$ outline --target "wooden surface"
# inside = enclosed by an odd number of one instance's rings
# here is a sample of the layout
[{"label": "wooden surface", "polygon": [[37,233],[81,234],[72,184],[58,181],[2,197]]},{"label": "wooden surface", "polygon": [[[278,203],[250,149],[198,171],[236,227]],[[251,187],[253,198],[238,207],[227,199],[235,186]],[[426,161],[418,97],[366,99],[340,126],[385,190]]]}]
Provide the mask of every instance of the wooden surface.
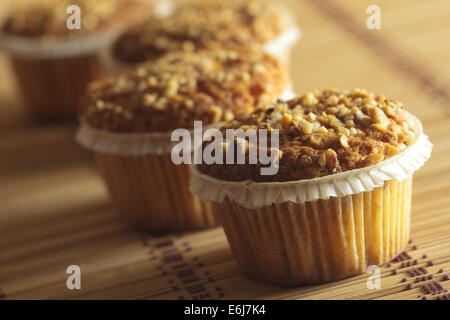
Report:
[{"label": "wooden surface", "polygon": [[[247,298],[280,299],[415,299],[424,294],[423,283],[413,283],[413,290],[404,290],[415,278],[401,282],[409,268],[402,268],[396,276],[391,273],[401,262],[382,268],[380,290],[369,290],[366,285],[368,274],[322,285],[294,288],[268,286],[248,279],[239,272],[221,229],[212,229],[200,232],[158,237],[136,232],[123,223],[117,211],[111,203],[89,153],[82,150],[72,141],[75,127],[59,126],[37,126],[28,120],[5,58],[0,56],[0,297],[7,299],[71,299],[75,298],[88,299],[206,299],[210,298],[235,299]],[[420,264],[414,267],[426,266],[432,260],[434,265],[425,268],[445,288],[450,289],[450,281],[443,281],[443,275],[450,272],[450,108],[450,6],[449,0],[423,1],[377,1],[382,13],[382,30],[371,31],[366,28],[366,8],[372,1],[316,0],[291,0],[286,2],[296,14],[303,31],[303,38],[295,48],[291,70],[296,92],[303,92],[318,88],[334,87],[345,88],[362,87],[402,101],[408,109],[422,120],[426,132],[435,146],[431,160],[415,175],[412,214],[412,237],[417,248],[408,247],[409,255]],[[66,268],[70,265],[80,265],[82,274],[82,290],[66,289]],[[427,295],[430,300],[438,297]]]}]

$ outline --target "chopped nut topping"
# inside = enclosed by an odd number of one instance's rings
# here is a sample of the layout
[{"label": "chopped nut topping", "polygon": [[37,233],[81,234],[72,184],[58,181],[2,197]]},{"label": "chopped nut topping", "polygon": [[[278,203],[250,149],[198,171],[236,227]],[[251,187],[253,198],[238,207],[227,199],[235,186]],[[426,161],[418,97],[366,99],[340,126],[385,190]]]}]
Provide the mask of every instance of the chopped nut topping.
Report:
[{"label": "chopped nut topping", "polygon": [[[202,120],[204,125],[222,121],[231,121],[236,115],[251,113],[259,104],[266,104],[275,100],[281,95],[289,83],[288,74],[276,59],[251,46],[230,50],[219,49],[200,51],[196,53],[177,52],[169,54],[155,61],[144,64],[137,69],[121,75],[94,82],[89,88],[87,109],[84,116],[91,125],[100,129],[115,132],[144,132],[169,131],[178,128],[193,128],[193,120]],[[242,79],[241,74],[249,74],[251,79]],[[114,111],[106,105],[121,106]],[[262,66],[259,71],[255,73],[255,66]],[[126,110],[128,115],[124,116]]]},{"label": "chopped nut topping", "polygon": [[327,167],[332,170],[337,169],[339,165],[339,161],[337,155],[335,151],[331,149],[327,149],[325,152],[326,162]]},{"label": "chopped nut topping", "polygon": [[301,97],[301,100],[304,106],[314,106],[318,101],[313,93],[310,92]]},{"label": "chopped nut topping", "polygon": [[209,110],[211,112],[213,119],[212,121],[215,122],[219,122],[222,118],[222,109],[218,106],[211,106]]},{"label": "chopped nut topping", "polygon": [[318,162],[321,167],[325,167],[327,165],[326,152],[324,151],[320,153],[318,158]]},{"label": "chopped nut topping", "polygon": [[347,149],[351,147],[349,147],[348,139],[345,135],[341,135],[339,139],[341,146]]},{"label": "chopped nut topping", "polygon": [[313,130],[313,126],[312,123],[309,122],[304,119],[300,119],[298,123],[299,123],[299,125],[302,130],[303,134],[308,135],[312,134]]},{"label": "chopped nut topping", "polygon": [[[233,48],[237,45],[247,45],[253,43],[260,45],[269,41],[287,29],[293,22],[285,8],[274,1],[256,0],[201,0],[191,1],[182,0],[176,8],[175,12],[168,18],[156,20],[152,19],[141,25],[128,31],[117,40],[114,46],[114,55],[118,60],[134,63],[155,59],[169,52],[179,51],[192,52],[211,47],[219,47]],[[263,72],[264,65],[255,65],[255,72]]]},{"label": "chopped nut topping", "polygon": [[145,93],[143,96],[143,100],[142,102],[144,106],[148,106],[148,107],[153,105],[156,101],[157,100],[157,96],[155,94]]},{"label": "chopped nut topping", "polygon": [[234,119],[234,115],[233,112],[229,111],[231,110],[226,110],[224,116],[224,121],[230,121]]},{"label": "chopped nut topping", "polygon": [[[108,26],[122,24],[130,25],[151,17],[151,6],[138,0],[79,0],[75,1],[67,0],[37,0],[35,1],[18,1],[11,6],[11,11],[5,19],[0,29],[3,33],[27,37],[44,37],[48,38],[73,36],[82,33],[92,33],[104,29]],[[82,28],[71,30],[67,28],[66,21],[68,16],[66,11],[69,6],[74,4],[79,5],[81,12],[81,22]]]},{"label": "chopped nut topping", "polygon": [[280,160],[278,173],[273,176],[261,176],[258,165],[206,165],[198,165],[201,171],[220,179],[234,181],[250,180],[259,181],[288,181],[315,178],[372,165],[399,153],[411,144],[416,134],[412,128],[410,119],[406,114],[401,103],[387,99],[383,96],[375,96],[371,93],[361,89],[349,90],[328,89],[321,92],[309,93],[287,102],[281,101],[267,105],[245,117],[241,116],[226,124],[223,130],[230,128],[240,128],[244,130],[249,127],[271,130],[279,129],[279,148],[284,157]]}]

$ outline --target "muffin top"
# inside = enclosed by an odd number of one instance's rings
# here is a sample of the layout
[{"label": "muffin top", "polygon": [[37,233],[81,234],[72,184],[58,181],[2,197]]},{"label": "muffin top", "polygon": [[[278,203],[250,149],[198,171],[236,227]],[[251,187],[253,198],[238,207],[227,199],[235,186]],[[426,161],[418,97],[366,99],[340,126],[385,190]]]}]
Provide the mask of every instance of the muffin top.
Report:
[{"label": "muffin top", "polygon": [[[351,91],[331,89],[320,92],[310,93],[286,102],[277,102],[256,110],[249,116],[237,118],[226,124],[222,130],[224,138],[224,151],[227,145],[225,129],[241,129],[245,131],[249,129],[266,129],[270,132],[274,129],[279,129],[279,163],[278,172],[274,175],[260,175],[261,164],[258,158],[258,164],[249,164],[249,138],[245,143],[247,164],[202,164],[198,166],[199,170],[206,174],[223,180],[234,181],[252,180],[256,182],[281,182],[315,178],[372,165],[380,162],[400,152],[413,142],[416,134],[413,130],[413,120],[405,113],[402,103],[388,99],[381,95],[377,96],[364,90],[356,89]],[[268,147],[271,146],[269,133]],[[259,145],[252,150],[259,150]]]},{"label": "muffin top", "polygon": [[82,117],[93,127],[112,132],[165,132],[178,128],[193,128],[193,120],[200,120],[206,125],[222,121],[229,121],[237,115],[252,112],[256,107],[276,100],[289,85],[289,77],[284,67],[274,58],[253,47],[246,47],[239,50],[206,50],[195,53],[181,52],[170,53],[154,62],[144,64],[136,69],[115,77],[105,78],[90,85],[87,104]]},{"label": "muffin top", "polygon": [[113,49],[113,55],[119,60],[132,63],[136,63],[157,58],[168,52],[179,51],[194,51],[205,48],[212,43],[228,48],[238,45],[253,43],[265,43],[281,33],[294,22],[284,8],[275,2],[260,0],[200,0],[194,1],[183,1],[171,16],[165,19],[157,20],[151,20],[123,34],[116,42]]},{"label": "muffin top", "polygon": [[[92,33],[103,29],[109,26],[123,23],[132,22],[145,16],[149,16],[151,11],[149,5],[140,0],[44,0],[26,1],[22,0],[12,5],[0,28],[3,33],[19,36],[33,38],[50,38],[61,37]],[[70,15],[66,11],[70,5],[76,5],[80,7],[81,15],[81,29],[68,29],[66,21]]]}]

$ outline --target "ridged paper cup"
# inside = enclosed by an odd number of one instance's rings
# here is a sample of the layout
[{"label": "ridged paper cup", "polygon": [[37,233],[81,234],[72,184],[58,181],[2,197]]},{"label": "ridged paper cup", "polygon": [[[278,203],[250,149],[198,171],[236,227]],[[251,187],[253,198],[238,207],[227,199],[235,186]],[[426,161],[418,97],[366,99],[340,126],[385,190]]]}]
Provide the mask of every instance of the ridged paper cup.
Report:
[{"label": "ridged paper cup", "polygon": [[102,76],[104,72],[98,53],[103,44],[108,43],[112,37],[112,33],[103,33],[98,35],[83,39],[73,39],[66,41],[46,42],[1,34],[2,39],[0,46],[8,55],[17,80],[26,104],[32,116],[41,121],[53,121],[57,120],[68,121],[76,121],[80,100],[84,93],[88,83]]},{"label": "ridged paper cup", "polygon": [[270,54],[276,58],[284,64],[288,65],[290,64],[292,48],[298,42],[301,37],[301,31],[299,27],[294,24],[281,34],[269,42],[263,45],[264,51]]},{"label": "ridged paper cup", "polygon": [[96,129],[81,119],[81,125],[76,138],[81,145],[94,152],[99,170],[106,184],[110,194],[125,219],[136,228],[159,232],[174,232],[212,227],[216,225],[212,204],[203,202],[189,192],[189,180],[191,175],[188,164],[175,165],[171,159],[171,151],[176,142],[171,142],[171,132],[143,133],[112,133]]},{"label": "ridged paper cup", "polygon": [[226,234],[233,253],[242,271],[250,277],[267,283],[281,285],[301,285],[328,282],[363,273],[369,265],[380,265],[392,259],[403,250],[409,240],[411,203],[412,175],[430,158],[432,146],[416,118],[416,141],[399,154],[375,165],[314,179],[286,182],[259,183],[250,181],[236,182],[223,181],[201,173],[196,166],[191,165],[192,175],[190,190],[204,201],[215,202],[218,216]]}]

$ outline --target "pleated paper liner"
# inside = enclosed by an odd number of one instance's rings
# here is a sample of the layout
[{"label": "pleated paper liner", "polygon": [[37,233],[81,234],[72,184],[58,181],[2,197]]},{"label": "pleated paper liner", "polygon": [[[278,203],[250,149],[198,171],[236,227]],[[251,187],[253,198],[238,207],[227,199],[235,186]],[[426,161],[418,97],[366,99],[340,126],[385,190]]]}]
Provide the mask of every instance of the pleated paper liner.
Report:
[{"label": "pleated paper liner", "polygon": [[332,281],[364,272],[369,265],[379,265],[388,261],[403,249],[409,239],[412,175],[430,158],[432,146],[427,137],[423,134],[420,122],[410,115],[416,134],[415,142],[399,154],[375,165],[314,179],[287,182],[257,183],[250,181],[237,182],[223,181],[201,173],[196,166],[190,166],[193,173],[189,189],[205,201],[214,202],[234,254],[242,270],[252,277],[271,284],[296,285]]},{"label": "pleated paper liner", "polygon": [[124,218],[136,228],[160,232],[190,230],[211,227],[216,225],[212,203],[203,202],[197,197],[190,194],[188,188],[190,173],[188,165],[176,165],[171,162],[171,154],[130,156],[104,153],[96,153],[97,164],[113,200],[117,205]]},{"label": "pleated paper liner", "polygon": [[384,186],[376,188],[372,191],[300,204],[288,202],[267,206],[257,209],[249,209],[228,200],[218,206],[219,217],[234,255],[242,271],[250,277],[270,284],[283,285],[304,285],[332,281],[363,273],[369,265],[379,265],[395,257],[406,245],[409,239],[412,177],[400,182],[394,180],[386,182]]},{"label": "pleated paper liner", "polygon": [[[77,141],[86,148],[95,152],[98,166],[112,198],[119,208],[125,219],[131,224],[140,229],[160,232],[193,230],[210,227],[217,225],[213,212],[213,207],[211,203],[199,201],[199,198],[189,192],[190,171],[189,166],[184,164],[176,165],[172,162],[171,151],[176,142],[171,142],[171,132],[141,133],[112,133],[96,129],[88,125],[84,120],[80,120],[81,126],[77,134]],[[223,123],[217,123],[204,128],[220,127]]]},{"label": "pleated paper liner", "polygon": [[263,46],[264,51],[270,54],[276,58],[282,63],[286,65],[290,65],[292,49],[297,42],[298,42],[301,37],[301,29],[297,26],[292,26],[287,30],[277,37]]},{"label": "pleated paper liner", "polygon": [[41,122],[54,121],[76,121],[79,109],[80,99],[85,93],[86,87],[90,82],[99,78],[104,74],[99,58],[95,55],[86,55],[78,57],[71,57],[63,59],[51,58],[53,59],[40,59],[20,57],[11,57],[11,63],[28,110],[32,117]]},{"label": "pleated paper liner", "polygon": [[37,40],[2,35],[1,47],[9,56],[13,69],[27,106],[34,117],[42,121],[53,121],[57,120],[68,121],[76,121],[81,97],[85,94],[86,87],[90,82],[99,78],[104,74],[104,69],[101,63],[99,52],[101,45],[108,42],[111,34],[103,34],[93,38],[51,43],[44,43]]}]

